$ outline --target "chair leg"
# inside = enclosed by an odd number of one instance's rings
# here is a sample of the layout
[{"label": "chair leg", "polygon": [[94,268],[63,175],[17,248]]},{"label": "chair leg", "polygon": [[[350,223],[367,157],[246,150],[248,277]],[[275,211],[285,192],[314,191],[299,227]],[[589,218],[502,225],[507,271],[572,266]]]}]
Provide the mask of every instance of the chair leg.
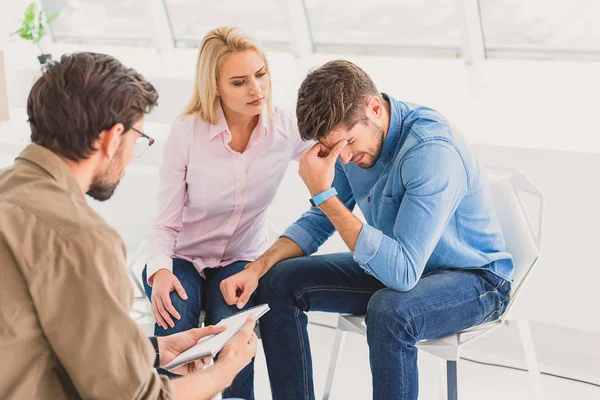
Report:
[{"label": "chair leg", "polygon": [[458,400],[458,392],[457,388],[458,384],[457,373],[457,361],[446,361],[447,385],[447,400]]},{"label": "chair leg", "polygon": [[[138,279],[133,269],[133,265],[138,261],[134,259],[128,262],[128,267],[127,265],[129,275],[134,286],[134,299],[145,299],[146,297],[144,288]],[[135,289],[137,289],[137,294]]]},{"label": "chair leg", "polygon": [[439,372],[437,382],[437,400],[447,400],[447,393],[446,380],[447,368],[446,359],[440,358],[436,361],[439,361]]},{"label": "chair leg", "polygon": [[544,398],[543,387],[541,381],[541,376],[535,352],[534,344],[532,339],[529,321],[525,320],[519,320],[517,322],[528,369],[529,373],[530,381],[536,399],[540,400]]},{"label": "chair leg", "polygon": [[338,363],[339,357],[344,340],[345,336],[347,332],[340,329],[337,329],[332,351],[329,368],[328,372],[323,396],[323,400],[328,400],[329,398],[333,382],[336,367]]}]

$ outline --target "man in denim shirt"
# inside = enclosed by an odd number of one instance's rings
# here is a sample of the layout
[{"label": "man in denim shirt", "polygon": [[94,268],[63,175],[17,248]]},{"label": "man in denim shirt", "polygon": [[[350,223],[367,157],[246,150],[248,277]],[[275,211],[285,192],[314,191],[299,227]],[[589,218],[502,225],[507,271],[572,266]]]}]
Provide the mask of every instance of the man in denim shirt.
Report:
[{"label": "man in denim shirt", "polygon": [[[301,160],[299,172],[310,192],[314,206],[286,230],[278,242],[243,271],[223,282],[221,288],[227,302],[241,307],[256,288],[259,302],[269,303],[271,311],[262,317],[260,325],[274,399],[314,399],[311,358],[307,330],[306,311],[366,314],[366,321],[374,399],[414,399],[418,398],[417,341],[440,337],[498,318],[506,309],[514,265],[511,256],[506,251],[500,225],[494,210],[491,193],[480,165],[460,134],[436,110],[399,101],[378,91],[371,79],[362,69],[347,61],[332,61],[310,73],[299,89],[297,108],[299,130],[303,139],[319,141]],[[352,252],[310,256],[336,229]],[[365,224],[351,213],[357,203],[366,220]]]}]

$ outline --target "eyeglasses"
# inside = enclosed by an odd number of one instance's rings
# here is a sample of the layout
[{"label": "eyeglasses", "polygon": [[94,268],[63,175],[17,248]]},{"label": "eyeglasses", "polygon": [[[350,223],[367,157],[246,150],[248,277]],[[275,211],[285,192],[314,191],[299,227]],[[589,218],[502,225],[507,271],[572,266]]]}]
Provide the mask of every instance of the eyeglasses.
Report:
[{"label": "eyeglasses", "polygon": [[139,130],[134,127],[132,127],[133,130],[139,134],[140,134],[142,139],[146,139],[149,141],[143,140],[136,140],[135,144],[134,157],[137,158],[141,157],[146,151],[150,146],[152,146],[155,141],[154,139]]}]

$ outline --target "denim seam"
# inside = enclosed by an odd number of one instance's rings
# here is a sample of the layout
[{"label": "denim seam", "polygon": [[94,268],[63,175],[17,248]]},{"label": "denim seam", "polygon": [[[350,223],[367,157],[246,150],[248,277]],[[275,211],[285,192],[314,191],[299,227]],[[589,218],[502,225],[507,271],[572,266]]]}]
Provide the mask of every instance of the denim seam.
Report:
[{"label": "denim seam", "polygon": [[429,145],[436,145],[435,141],[442,142],[446,142],[439,144],[444,144],[455,151],[459,157],[464,170],[466,182],[466,189],[465,194],[470,190],[471,186],[469,172],[466,165],[463,157],[454,144],[454,143],[442,137],[432,137],[434,138],[429,138],[417,144],[407,151],[402,157],[399,164],[400,169],[402,168],[404,163],[409,156],[417,150],[422,147]]},{"label": "denim seam", "polygon": [[507,297],[505,297],[500,303],[500,307],[494,310],[483,319],[479,324],[480,325],[484,323],[495,313],[503,309],[502,308],[502,307],[507,300]]},{"label": "denim seam", "polygon": [[[430,144],[428,143],[434,141],[446,142],[452,148],[456,151],[460,158],[462,163],[465,170],[465,174],[467,179],[467,190],[470,189],[471,184],[471,180],[469,172],[463,156],[456,146],[455,142],[446,137],[440,136],[434,136],[426,139],[422,139],[420,145]],[[416,148],[419,145],[415,145]],[[413,150],[411,149],[409,152]]]},{"label": "denim seam", "polygon": [[371,289],[357,289],[340,287],[321,286],[305,289],[294,295],[295,301],[300,297],[306,293],[308,293],[316,291],[327,290],[339,292],[344,292],[365,293],[375,292],[380,289],[369,290]]},{"label": "denim seam", "polygon": [[[414,325],[415,319],[411,316],[410,320],[400,313],[395,317],[399,318],[404,326],[409,327],[410,332],[406,332],[410,335],[411,340],[415,343],[410,347],[415,347],[417,340],[415,335],[416,329]],[[406,386],[405,378],[404,374],[400,374],[398,378],[400,381],[401,387],[404,389]],[[369,336],[369,324],[366,317],[365,320],[367,331],[367,336]],[[367,315],[369,315],[369,310],[367,306]],[[400,352],[400,356],[401,358],[404,352]],[[403,365],[407,364],[403,360]]]},{"label": "denim seam", "polygon": [[479,295],[480,300],[481,299],[489,294],[496,293],[498,293],[499,290],[507,281],[503,279],[502,283],[498,286],[493,289],[494,290],[487,291]]},{"label": "denim seam", "polygon": [[[426,312],[437,311],[445,309],[450,307],[454,307],[458,306],[462,304],[468,303],[474,300],[480,300],[481,297],[474,298],[468,297],[470,298],[464,298],[460,300],[449,303],[440,303],[434,306],[427,308]],[[417,313],[410,313],[410,318],[414,319],[421,316],[423,314],[422,310],[417,310]]]},{"label": "denim seam", "polygon": [[412,338],[415,342],[416,344],[417,339],[415,334],[417,330],[415,324],[414,326],[415,321],[415,317],[411,314],[410,320],[406,318],[401,314],[403,313],[399,313],[396,317],[402,320],[405,326],[410,326],[411,330],[410,334]]},{"label": "denim seam", "polygon": [[[411,347],[415,347],[417,340],[415,333],[416,333],[415,319],[411,317],[411,320],[409,321],[401,314],[397,316],[404,321],[405,326],[409,327],[410,325],[411,332],[409,332],[412,340],[414,342]],[[405,381],[405,374],[400,374],[400,380],[401,386],[405,392],[407,385]],[[404,359],[405,352],[401,350],[400,355]],[[402,359],[403,368],[406,364],[406,360]]]},{"label": "denim seam", "polygon": [[[383,235],[380,240],[376,250],[374,251],[372,255],[364,264],[365,265],[372,271],[372,270],[368,264],[373,260],[379,251],[383,242]],[[362,268],[366,270],[368,268]],[[359,266],[361,266],[359,262]],[[361,232],[362,234],[362,229]],[[360,233],[359,236],[360,238]],[[358,239],[357,242],[358,244]],[[353,258],[354,260],[354,255]]]},{"label": "denim seam", "polygon": [[[294,298],[290,299],[290,304],[295,308],[294,319],[296,323],[297,330],[298,336],[300,342],[302,358],[302,363],[303,371],[305,399],[310,399],[309,395],[308,378],[308,369],[306,357],[306,352],[304,347],[304,343],[302,333],[302,328],[300,322],[299,315],[302,311],[299,306],[297,301],[297,298],[294,294]],[[281,298],[286,298],[286,296],[282,296],[278,289],[277,284],[271,289]]]},{"label": "denim seam", "polygon": [[[433,307],[427,308],[426,312],[436,311],[447,308],[450,306],[453,307],[470,302],[476,299],[481,300],[483,295],[480,295],[476,298],[465,298],[459,301],[454,302],[450,303],[441,303]],[[423,314],[422,310],[417,310],[417,312],[412,312],[408,314],[413,321],[415,320]],[[493,293],[497,293],[497,290],[507,282],[505,281],[494,291],[489,291],[483,294]],[[501,303],[507,301],[508,296],[501,300]],[[487,319],[493,312],[486,317]],[[481,322],[476,325],[479,325],[483,322]],[[407,319],[402,317],[405,321]]]},{"label": "denim seam", "polygon": [[284,237],[295,242],[302,250],[306,256],[307,256],[313,253],[317,250],[319,246],[308,230],[304,227],[295,222],[292,226],[302,229],[311,239],[310,243],[306,244],[306,248],[302,247],[304,246],[299,243],[299,238],[294,238],[288,234],[287,235],[287,230],[282,233],[278,238]]},{"label": "denim seam", "polygon": [[294,317],[296,322],[297,331],[301,347],[302,361],[303,372],[304,384],[304,391],[305,399],[309,399],[308,388],[308,374],[307,369],[308,371],[306,356],[306,351],[304,347],[304,343],[301,326],[299,318],[300,309],[297,306],[295,309],[295,313]]},{"label": "denim seam", "polygon": [[418,143],[413,146],[403,154],[401,159],[399,163],[399,168],[401,169],[407,157],[408,157],[417,150],[421,147],[423,147],[430,144],[436,144],[434,143],[429,143],[432,141],[438,140],[444,142],[448,145],[449,145],[453,146],[452,142],[451,142],[444,138],[440,137],[432,137],[434,138],[429,138],[423,141],[420,137],[419,139],[419,143]]}]

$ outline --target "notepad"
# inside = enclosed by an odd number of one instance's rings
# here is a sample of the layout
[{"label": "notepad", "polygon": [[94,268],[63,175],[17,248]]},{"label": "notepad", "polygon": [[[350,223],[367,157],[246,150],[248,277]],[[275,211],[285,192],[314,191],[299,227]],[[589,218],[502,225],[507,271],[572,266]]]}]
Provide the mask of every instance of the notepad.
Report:
[{"label": "notepad", "polygon": [[169,370],[175,369],[182,365],[207,356],[215,357],[218,352],[222,349],[229,340],[239,332],[251,313],[257,320],[269,310],[268,304],[261,304],[233,315],[220,321],[216,326],[227,326],[226,330],[220,333],[202,338],[194,346],[183,352],[169,363],[165,368]]}]

